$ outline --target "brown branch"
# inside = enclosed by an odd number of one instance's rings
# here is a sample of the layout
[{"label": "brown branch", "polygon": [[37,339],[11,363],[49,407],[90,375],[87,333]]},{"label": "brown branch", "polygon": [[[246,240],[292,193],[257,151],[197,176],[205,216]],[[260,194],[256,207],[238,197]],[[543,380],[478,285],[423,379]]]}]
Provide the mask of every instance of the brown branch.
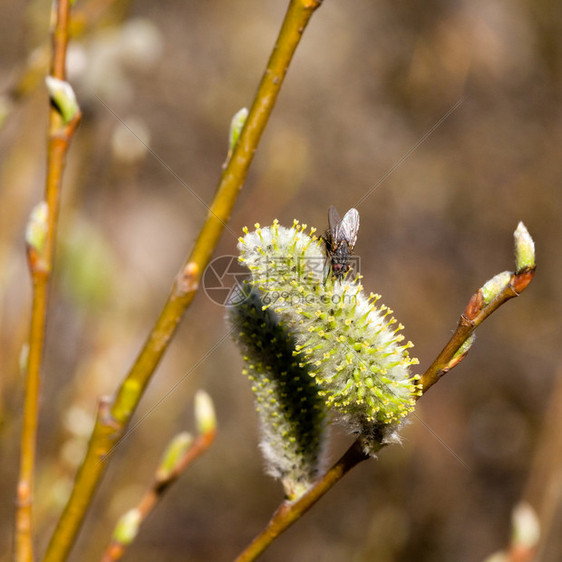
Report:
[{"label": "brown branch", "polygon": [[485,303],[482,287],[471,298],[464,312],[461,316],[454,334],[438,356],[422,376],[420,382],[423,394],[445,374],[460,362],[464,356],[456,357],[457,353],[481,323],[506,302],[512,298],[519,296],[524,289],[530,284],[534,275],[535,268],[527,268],[518,273],[512,273],[509,281],[489,303]]},{"label": "brown branch", "polygon": [[305,494],[295,501],[284,501],[273,515],[267,526],[263,530],[241,554],[236,558],[236,562],[249,562],[256,559],[278,536],[287,529],[305,513],[348,472],[359,463],[370,458],[363,451],[360,443],[356,440],[337,463]]},{"label": "brown branch", "polygon": [[219,240],[250,166],[257,146],[275,103],[286,73],[304,30],[312,14],[320,4],[320,0],[291,0],[275,46],[269,60],[242,133],[227,166],[223,172],[210,211],[189,258],[177,275],[168,298],[158,319],[134,364],[113,397],[102,401],[84,461],[77,475],[72,493],[51,539],[45,558],[46,562],[58,562],[66,559],[75,540],[93,496],[104,471],[111,451],[124,434],[128,424],[185,311],[191,303],[198,288],[201,277]]},{"label": "brown branch", "polygon": [[[50,111],[47,156],[47,171],[45,195],[46,213],[42,227],[44,231],[44,239],[39,247],[34,247],[28,242],[28,261],[32,280],[33,296],[27,364],[23,427],[21,436],[20,469],[17,490],[17,499],[15,533],[15,559],[21,562],[33,560],[33,508],[34,474],[39,403],[40,374],[43,355],[49,289],[57,231],[59,204],[63,173],[69,144],[80,118],[80,111],[76,112],[71,122],[65,122],[58,109],[53,106]],[[52,5],[56,11],[52,36],[51,77],[61,80],[65,79],[65,66],[68,38],[69,0],[60,0]]]}]

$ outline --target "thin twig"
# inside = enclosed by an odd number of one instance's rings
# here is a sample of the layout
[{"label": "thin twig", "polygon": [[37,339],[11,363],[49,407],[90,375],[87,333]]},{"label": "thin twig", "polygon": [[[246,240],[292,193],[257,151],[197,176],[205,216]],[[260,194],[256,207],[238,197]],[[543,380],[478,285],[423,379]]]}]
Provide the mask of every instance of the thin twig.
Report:
[{"label": "thin twig", "polygon": [[360,443],[356,440],[335,465],[304,495],[295,501],[284,501],[273,515],[267,526],[237,558],[235,562],[249,562],[256,559],[276,538],[302,516],[306,512],[351,469],[361,462],[370,458],[363,451]]},{"label": "thin twig", "polygon": [[[508,300],[519,295],[530,283],[534,274],[534,266],[512,274],[508,283],[489,303],[485,303],[482,288],[472,296],[453,336],[437,358],[421,377],[422,392],[425,393],[444,374],[459,364],[466,354],[467,350],[462,353],[458,353],[478,325]],[[236,560],[236,562],[249,562],[255,560],[277,537],[294,523],[352,468],[369,457],[362,450],[358,439],[334,466],[298,500],[293,502],[284,501],[273,515],[266,527],[262,530]],[[380,442],[378,451],[387,444]]]},{"label": "thin twig", "polygon": [[[49,68],[51,56],[51,46],[47,40],[31,52],[27,59],[9,81],[8,85],[2,95],[11,106],[37,90]],[[80,38],[89,33],[98,26],[103,17],[112,7],[116,12],[115,5],[118,0],[90,0],[85,4],[74,6],[68,26],[68,35],[70,39]],[[127,6],[123,0],[119,0],[119,18],[124,17]],[[3,122],[0,127],[4,126]]]},{"label": "thin twig", "polygon": [[217,431],[213,430],[199,436],[177,462],[172,471],[164,477],[159,476],[158,471],[150,487],[146,492],[134,512],[135,516],[135,520],[133,536],[124,540],[120,537],[115,535],[102,556],[101,562],[114,562],[122,558],[127,548],[137,534],[137,529],[145,520],[162,498],[164,494],[179,477],[191,462],[204,453],[212,445]]},{"label": "thin twig", "polygon": [[502,305],[510,299],[518,296],[530,283],[534,275],[534,268],[524,270],[518,273],[512,273],[510,281],[503,289],[490,303],[484,306],[482,289],[476,292],[471,298],[464,312],[461,316],[457,327],[452,337],[431,365],[422,376],[420,382],[423,394],[446,373],[460,362],[464,356],[455,357],[457,353],[478,326]]},{"label": "thin twig", "polygon": [[[60,194],[64,167],[69,144],[80,118],[79,111],[70,123],[64,123],[62,116],[56,108],[52,106],[49,118],[47,169],[45,200],[47,207],[44,243],[39,260],[32,249],[28,248],[28,259],[32,280],[33,296],[27,365],[23,428],[21,436],[20,469],[17,492],[17,500],[15,534],[15,559],[22,562],[33,560],[33,507],[34,473],[39,402],[40,373],[42,362],[49,289],[57,229]],[[69,0],[61,0],[53,4],[53,9],[56,10],[52,35],[52,51],[50,75],[62,81],[65,77],[66,53],[68,40]]]},{"label": "thin twig", "polygon": [[322,0],[291,0],[287,13],[245,125],[231,158],[222,174],[210,211],[189,258],[177,275],[168,298],[158,319],[134,364],[113,397],[101,399],[95,425],[84,461],[77,475],[72,493],[51,539],[45,558],[46,562],[58,562],[67,558],[107,464],[108,455],[123,435],[128,424],[185,311],[191,303],[198,288],[201,277],[219,240],[250,166],[257,146],[275,103],[286,73],[304,30],[312,14],[320,4]]}]

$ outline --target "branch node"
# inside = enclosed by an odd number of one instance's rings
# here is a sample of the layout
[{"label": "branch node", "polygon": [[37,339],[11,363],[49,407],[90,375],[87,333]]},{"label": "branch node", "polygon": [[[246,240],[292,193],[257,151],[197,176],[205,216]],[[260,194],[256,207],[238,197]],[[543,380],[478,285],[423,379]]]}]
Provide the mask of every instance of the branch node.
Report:
[{"label": "branch node", "polygon": [[103,396],[99,398],[98,407],[98,417],[99,421],[104,427],[108,427],[113,429],[118,430],[122,428],[122,424],[113,416],[111,412],[111,408],[113,404],[113,399],[109,396]]},{"label": "branch node", "polygon": [[200,269],[197,263],[190,261],[185,266],[176,278],[177,290],[180,296],[184,296],[189,293],[197,291],[199,284],[199,273]]},{"label": "branch node", "polygon": [[467,325],[471,324],[473,319],[477,317],[478,313],[481,311],[484,299],[483,294],[481,288],[475,293],[473,294],[464,312],[461,316],[461,322],[463,322]]},{"label": "branch node", "polygon": [[527,268],[518,273],[513,276],[510,286],[514,292],[515,296],[519,296],[520,293],[524,291],[531,282],[534,276],[535,272],[535,267],[531,268]]}]

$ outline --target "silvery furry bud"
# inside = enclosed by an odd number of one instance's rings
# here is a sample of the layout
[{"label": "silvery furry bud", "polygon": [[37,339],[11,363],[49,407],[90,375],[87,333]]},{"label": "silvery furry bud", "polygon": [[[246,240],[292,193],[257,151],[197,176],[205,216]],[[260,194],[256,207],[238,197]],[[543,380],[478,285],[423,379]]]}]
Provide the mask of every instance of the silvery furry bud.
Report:
[{"label": "silvery furry bud", "polygon": [[160,461],[159,466],[156,472],[156,481],[163,482],[170,478],[174,471],[187,451],[193,443],[193,437],[187,432],[182,432],[174,437],[168,445]]},{"label": "silvery furry bud", "polygon": [[291,228],[281,227],[276,220],[271,227],[259,228],[250,233],[247,229],[239,244],[241,262],[249,267],[252,277],[250,284],[261,291],[263,303],[274,311],[295,339],[300,365],[309,369],[317,384],[325,404],[336,412],[352,431],[359,433],[366,452],[376,452],[379,442],[391,440],[397,424],[414,409],[415,396],[419,394],[418,377],[410,375],[409,367],[418,361],[409,357],[408,350],[412,343],[403,343],[403,336],[398,333],[402,328],[391,316],[392,312],[385,305],[375,306],[380,297],[372,294],[366,297],[358,280],[347,277],[337,278],[325,274],[325,257],[321,240],[305,232],[306,226],[295,222]]},{"label": "silvery furry bud", "polygon": [[134,508],[126,512],[119,520],[113,532],[113,540],[123,545],[129,545],[134,540],[137,535],[142,516],[138,509]]},{"label": "silvery furry bud", "polygon": [[249,113],[247,108],[244,107],[237,112],[233,117],[231,122],[229,134],[229,151],[232,151],[235,147],[246,121]]},{"label": "silvery furry bud", "polygon": [[523,222],[520,221],[514,233],[514,244],[516,267],[516,274],[526,269],[533,269],[535,266],[535,245],[533,240]]},{"label": "silvery furry bud", "polygon": [[47,203],[45,201],[41,201],[32,209],[26,228],[26,232],[25,236],[27,245],[40,256],[44,250],[47,237],[48,227],[48,217],[49,211]]},{"label": "silvery furry bud", "polygon": [[195,417],[199,433],[204,434],[212,433],[216,431],[217,424],[215,411],[212,399],[209,394],[202,390],[198,390],[195,396]]},{"label": "silvery furry bud", "polygon": [[68,82],[58,79],[52,76],[47,76],[45,80],[48,92],[51,100],[60,113],[65,124],[69,123],[80,111],[76,97],[73,88]]}]

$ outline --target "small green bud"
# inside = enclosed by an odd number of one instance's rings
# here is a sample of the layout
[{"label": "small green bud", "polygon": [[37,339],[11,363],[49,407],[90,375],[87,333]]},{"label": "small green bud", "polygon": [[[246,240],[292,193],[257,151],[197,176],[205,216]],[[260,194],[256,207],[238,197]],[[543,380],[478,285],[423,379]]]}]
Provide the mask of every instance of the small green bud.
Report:
[{"label": "small green bud", "polygon": [[247,108],[242,108],[233,116],[230,127],[229,136],[229,152],[233,151],[239,138],[246,121],[249,113]]},{"label": "small green bud", "polygon": [[516,268],[516,274],[526,269],[533,269],[535,266],[535,245],[533,240],[523,222],[520,221],[514,233],[514,245]]},{"label": "small green bud", "polygon": [[223,168],[226,168],[230,160],[235,147],[237,143],[247,118],[249,112],[246,108],[242,108],[235,114],[231,121],[230,129],[229,134],[229,146],[227,156],[225,161],[223,164]]},{"label": "small green bud", "polygon": [[464,342],[454,355],[452,359],[449,362],[446,370],[450,370],[459,364],[465,357],[474,342],[476,338],[475,333],[472,333]]},{"label": "small green bud", "polygon": [[129,545],[136,537],[141,520],[141,512],[135,508],[126,512],[119,520],[113,532],[113,540],[118,543],[124,545]]},{"label": "small green bud", "polygon": [[485,283],[481,288],[483,299],[483,305],[486,306],[498,295],[502,292],[509,283],[513,274],[509,271],[505,271],[496,275]]},{"label": "small green bud", "polygon": [[474,333],[469,336],[454,355],[453,357],[453,361],[464,355],[468,352],[475,340],[476,336]]},{"label": "small green bud", "polygon": [[189,432],[182,432],[174,437],[169,444],[161,459],[160,464],[156,472],[156,479],[160,482],[165,481],[170,478],[178,463],[182,458],[186,452],[191,446],[193,442],[193,438]]},{"label": "small green bud", "polygon": [[216,431],[216,427],[217,425],[215,412],[212,400],[208,393],[199,389],[195,395],[195,418],[198,430],[199,433],[204,435]]},{"label": "small green bud", "polygon": [[540,524],[535,511],[527,502],[521,502],[514,508],[512,516],[512,545],[517,547],[532,548],[536,546],[540,537]]},{"label": "small green bud", "polygon": [[47,76],[45,79],[48,92],[51,100],[61,115],[65,124],[68,124],[77,114],[80,110],[73,88],[68,82],[58,79],[52,76]]},{"label": "small green bud", "polygon": [[532,507],[527,502],[520,502],[514,509],[512,513],[512,532],[511,543],[508,550],[497,552],[487,557],[483,562],[512,562],[517,556],[515,555],[519,552],[521,560],[534,560],[534,550],[538,543],[540,536],[540,523],[536,514]]},{"label": "small green bud", "polygon": [[47,237],[48,227],[48,204],[44,201],[40,201],[32,210],[27,224],[25,237],[27,245],[40,256],[42,255]]}]

